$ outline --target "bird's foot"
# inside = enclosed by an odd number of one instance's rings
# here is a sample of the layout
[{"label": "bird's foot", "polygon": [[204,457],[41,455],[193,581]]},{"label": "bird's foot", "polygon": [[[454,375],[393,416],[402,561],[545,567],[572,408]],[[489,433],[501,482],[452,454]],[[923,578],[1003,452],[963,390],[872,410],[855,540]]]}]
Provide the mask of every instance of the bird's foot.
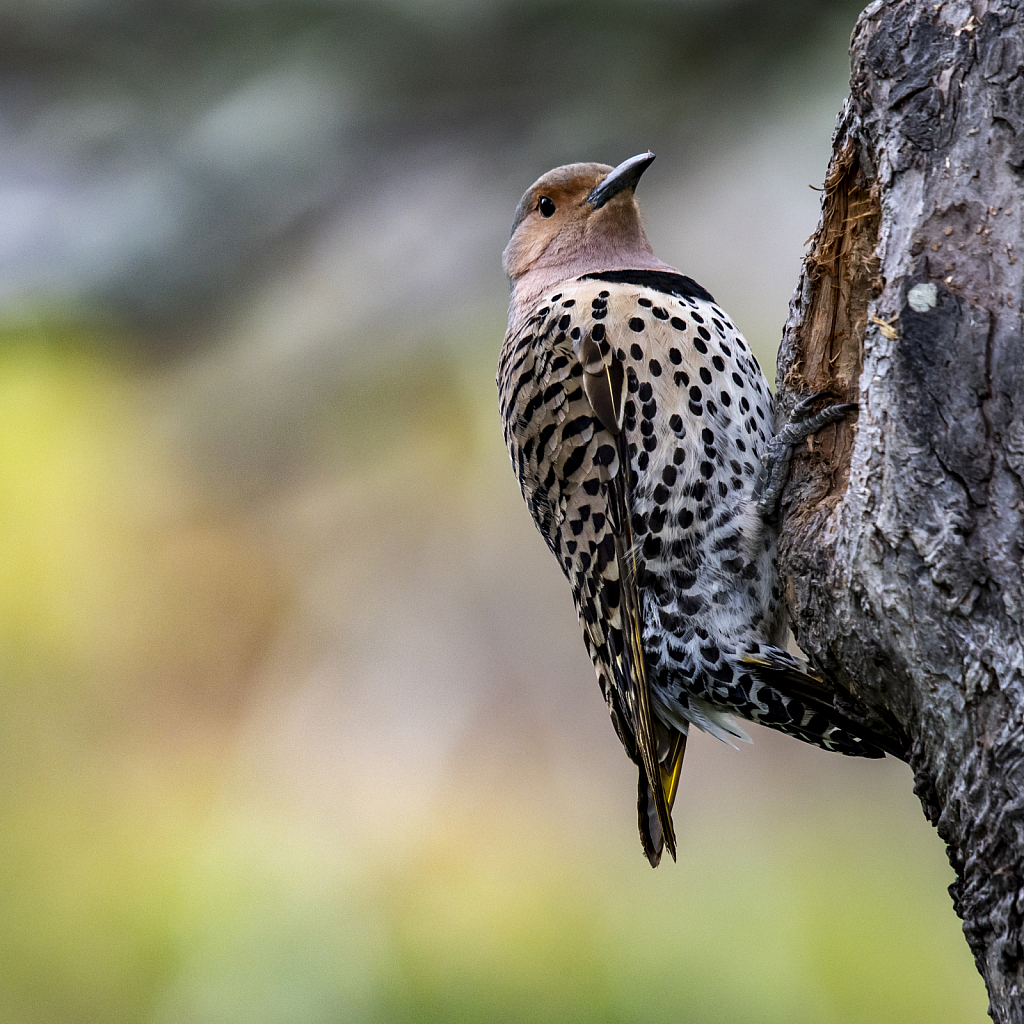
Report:
[{"label": "bird's foot", "polygon": [[810,395],[798,402],[785,426],[770,440],[761,458],[759,472],[754,486],[753,495],[762,518],[770,522],[775,520],[782,491],[787,479],[789,467],[796,446],[828,425],[841,419],[848,413],[859,409],[856,403],[830,404],[814,413],[813,409],[822,399],[830,397],[826,392],[819,392]]}]

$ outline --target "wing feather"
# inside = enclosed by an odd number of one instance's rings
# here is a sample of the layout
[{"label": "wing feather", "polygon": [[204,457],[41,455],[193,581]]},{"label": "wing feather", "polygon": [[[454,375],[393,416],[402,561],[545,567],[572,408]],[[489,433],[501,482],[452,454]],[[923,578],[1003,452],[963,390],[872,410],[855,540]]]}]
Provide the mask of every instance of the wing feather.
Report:
[{"label": "wing feather", "polygon": [[[660,857],[662,840],[675,860],[676,844],[671,811],[685,747],[685,735],[674,733],[680,739],[671,741],[667,767],[663,767],[659,749],[658,730],[653,711],[643,640],[643,611],[637,584],[639,576],[635,543],[631,522],[629,492],[629,454],[625,436],[622,431],[624,370],[621,363],[609,352],[604,358],[589,332],[580,344],[580,358],[584,371],[584,390],[598,420],[615,438],[620,471],[608,481],[610,519],[613,531],[620,599],[618,609],[609,609],[609,620],[620,632],[622,642],[609,644],[611,666],[619,692],[623,695],[632,724],[638,762],[642,770],[638,800],[641,835],[648,858],[655,864]],[[652,799],[661,836],[656,836],[646,805]]]}]

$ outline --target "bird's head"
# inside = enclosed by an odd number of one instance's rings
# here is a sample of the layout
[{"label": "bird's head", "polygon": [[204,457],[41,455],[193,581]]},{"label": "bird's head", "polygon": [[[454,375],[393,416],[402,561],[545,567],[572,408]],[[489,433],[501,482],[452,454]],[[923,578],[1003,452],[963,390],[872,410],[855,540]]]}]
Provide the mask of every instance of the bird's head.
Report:
[{"label": "bird's head", "polygon": [[618,269],[664,269],[666,265],[655,258],[643,229],[633,189],[655,157],[649,152],[630,158],[614,168],[604,164],[582,163],[565,165],[547,172],[529,188],[520,202],[515,215],[511,237],[503,255],[503,266],[513,286],[513,301],[530,301],[550,286],[581,274]]}]

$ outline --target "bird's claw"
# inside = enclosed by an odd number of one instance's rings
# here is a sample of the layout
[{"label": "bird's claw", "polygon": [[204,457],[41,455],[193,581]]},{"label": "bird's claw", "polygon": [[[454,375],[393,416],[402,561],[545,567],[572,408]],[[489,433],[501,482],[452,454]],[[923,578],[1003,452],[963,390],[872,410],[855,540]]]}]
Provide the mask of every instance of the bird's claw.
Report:
[{"label": "bird's claw", "polygon": [[777,515],[779,499],[788,476],[788,470],[796,445],[859,407],[856,403],[845,403],[829,405],[812,415],[812,409],[821,399],[829,396],[823,392],[818,392],[806,397],[796,404],[787,423],[769,442],[762,456],[758,475],[755,481],[753,492],[758,511],[765,521],[773,522]]}]

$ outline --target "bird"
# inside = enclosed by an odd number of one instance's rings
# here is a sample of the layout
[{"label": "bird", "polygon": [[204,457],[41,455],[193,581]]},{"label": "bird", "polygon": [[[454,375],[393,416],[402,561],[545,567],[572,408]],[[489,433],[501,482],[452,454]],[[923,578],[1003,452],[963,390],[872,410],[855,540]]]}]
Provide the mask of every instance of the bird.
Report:
[{"label": "bird", "polygon": [[666,847],[675,860],[677,843],[671,814],[691,726],[732,744],[750,739],[736,719],[751,720],[830,751],[873,758],[898,749],[837,707],[834,690],[786,648],[788,624],[776,562],[776,507],[793,449],[802,439],[857,409],[853,404],[832,402],[815,412],[827,395],[813,394],[798,403],[788,423],[775,432],[776,405],[760,365],[741,333],[708,291],[654,255],[642,224],[634,189],[655,156],[647,151],[618,164],[572,163],[542,174],[519,201],[502,264],[511,286],[508,327],[501,347],[496,378],[503,432],[515,475],[532,518],[570,585],[584,637],[618,739],[638,769],[638,822],[642,848],[653,868]]}]

